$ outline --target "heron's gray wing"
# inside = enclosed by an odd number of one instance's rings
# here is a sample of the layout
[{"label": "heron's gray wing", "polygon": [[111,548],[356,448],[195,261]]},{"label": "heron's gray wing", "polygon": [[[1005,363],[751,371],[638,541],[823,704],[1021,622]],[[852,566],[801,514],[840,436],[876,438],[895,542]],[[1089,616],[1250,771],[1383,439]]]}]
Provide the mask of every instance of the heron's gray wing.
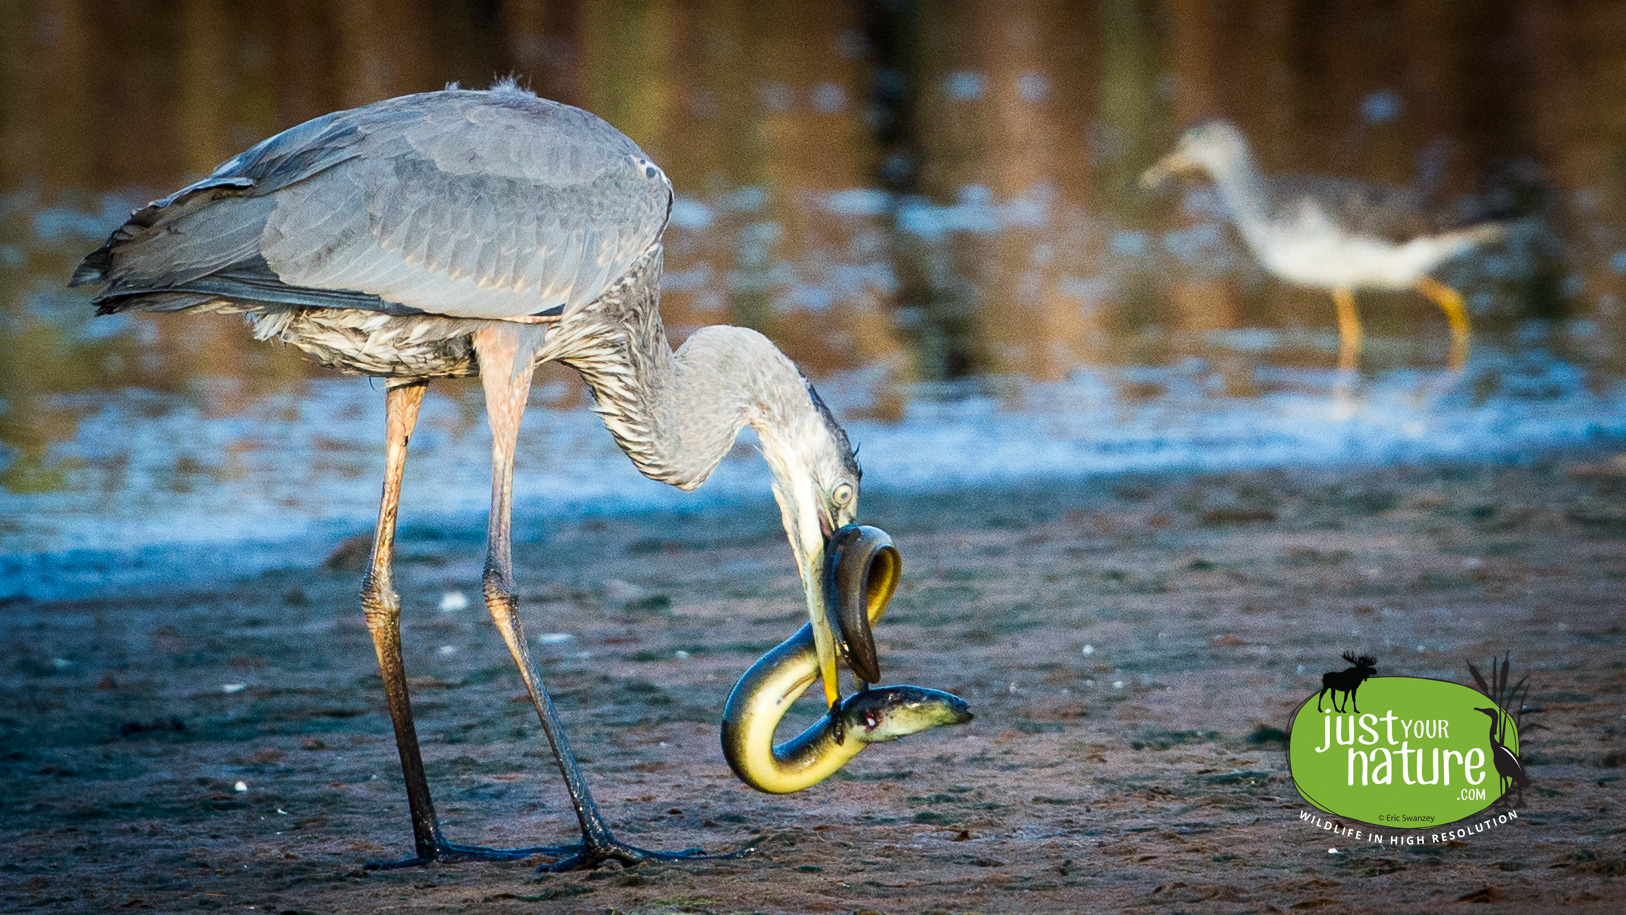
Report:
[{"label": "heron's gray wing", "polygon": [[211,292],[223,298],[434,313],[471,318],[513,317],[589,304],[661,236],[671,201],[670,183],[631,140],[590,114],[509,88],[483,92],[452,91],[405,97],[308,122],[226,162],[210,179],[137,215],[108,242],[105,269],[86,261],[88,278],[110,280],[102,299],[162,292]]},{"label": "heron's gray wing", "polygon": [[[223,199],[239,198],[255,185],[252,180],[239,176],[220,178],[213,176],[135,211],[127,222],[114,231],[103,246],[90,254],[77,266],[69,285],[109,282],[111,292],[132,281],[141,286],[163,286],[214,270],[221,262],[245,255],[257,244],[258,230],[253,220],[242,219],[237,206],[210,208]],[[188,219],[200,213],[208,214],[199,219],[189,219],[201,232],[174,239],[157,252],[151,240],[163,236],[163,226]],[[200,251],[198,239],[206,239]]]},{"label": "heron's gray wing", "polygon": [[274,205],[263,197],[348,159],[362,136],[349,116],[358,112],[338,112],[309,121],[276,135],[223,163],[207,178],[137,210],[76,268],[69,285],[104,282],[109,284],[97,301],[174,288],[214,273],[251,264],[256,259],[259,233]]}]

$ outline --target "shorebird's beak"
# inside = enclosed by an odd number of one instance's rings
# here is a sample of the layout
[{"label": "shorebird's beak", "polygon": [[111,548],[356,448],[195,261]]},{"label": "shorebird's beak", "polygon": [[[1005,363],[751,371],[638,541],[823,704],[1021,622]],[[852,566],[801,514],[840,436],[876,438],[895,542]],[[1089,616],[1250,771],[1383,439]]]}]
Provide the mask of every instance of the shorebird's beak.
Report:
[{"label": "shorebird's beak", "polygon": [[1142,187],[1149,190],[1158,188],[1175,175],[1198,168],[1198,164],[1183,152],[1176,151],[1166,156],[1141,174],[1140,183]]}]

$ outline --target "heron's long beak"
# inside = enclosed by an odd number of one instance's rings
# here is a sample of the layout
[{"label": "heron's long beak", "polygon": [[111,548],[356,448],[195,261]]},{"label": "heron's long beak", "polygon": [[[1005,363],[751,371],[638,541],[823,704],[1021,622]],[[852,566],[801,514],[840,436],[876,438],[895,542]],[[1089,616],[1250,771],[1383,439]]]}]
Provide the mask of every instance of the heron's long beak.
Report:
[{"label": "heron's long beak", "polygon": [[828,706],[835,708],[841,699],[837,665],[838,638],[834,630],[826,580],[826,564],[830,522],[822,520],[822,512],[817,505],[796,505],[796,553],[819,663],[819,669]]},{"label": "heron's long beak", "polygon": [[1140,183],[1142,187],[1149,190],[1157,188],[1177,174],[1194,170],[1200,167],[1197,162],[1182,152],[1176,151],[1166,156],[1141,174]]},{"label": "heron's long beak", "polygon": [[836,672],[837,642],[829,604],[828,591],[824,585],[824,558],[831,534],[834,530],[834,518],[824,517],[824,511],[810,486],[787,486],[781,488],[775,484],[774,493],[785,521],[785,533],[790,539],[790,548],[797,558],[797,570],[802,576],[802,591],[806,596],[808,620],[813,628],[813,644],[818,650],[818,669],[824,682],[824,700],[834,709],[841,700],[841,685]]}]

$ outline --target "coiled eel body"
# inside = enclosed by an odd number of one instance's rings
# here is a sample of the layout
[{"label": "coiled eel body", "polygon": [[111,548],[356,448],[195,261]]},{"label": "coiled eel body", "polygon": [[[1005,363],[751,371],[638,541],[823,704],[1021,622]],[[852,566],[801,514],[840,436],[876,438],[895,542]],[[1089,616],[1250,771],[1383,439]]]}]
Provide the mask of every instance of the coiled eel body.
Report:
[{"label": "coiled eel body", "polygon": [[[935,727],[962,723],[972,719],[966,701],[947,692],[909,685],[867,688],[850,695],[820,721],[779,746],[773,744],[775,731],[791,705],[819,676],[811,624],[805,624],[797,633],[761,657],[738,681],[726,702],[722,726],[722,749],[731,768],[743,782],[768,793],[789,793],[815,785],[833,774],[871,743],[889,741]],[[896,587],[901,562],[888,534],[870,526],[849,526],[832,535],[826,570],[826,586],[833,591],[828,602],[837,616],[836,628],[843,638],[842,653],[852,667],[878,671],[868,629],[881,618]]]}]

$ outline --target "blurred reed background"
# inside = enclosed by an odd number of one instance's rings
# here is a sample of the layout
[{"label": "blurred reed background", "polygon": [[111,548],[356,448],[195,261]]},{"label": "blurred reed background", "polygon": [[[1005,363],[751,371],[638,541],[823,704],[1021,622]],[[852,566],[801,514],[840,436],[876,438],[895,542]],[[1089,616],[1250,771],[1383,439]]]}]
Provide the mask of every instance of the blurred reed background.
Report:
[{"label": "blurred reed background", "polygon": [[[563,2],[559,0],[18,0],[0,5],[0,533],[25,536],[25,549],[64,549],[81,537],[44,533],[46,514],[105,511],[134,501],[161,515],[192,490],[255,477],[269,425],[308,421],[292,404],[327,376],[292,351],[253,342],[236,318],[90,317],[87,295],[62,288],[73,266],[131,207],[176,188],[265,136],[328,111],[456,82],[478,88],[509,74],[546,96],[593,110],[635,139],[668,171],[681,195],[669,234],[663,312],[676,338],[705,323],[756,326],[833,389],[844,417],[880,427],[906,425],[919,405],[992,395],[996,409],[1045,413],[1058,386],[1099,390],[1117,412],[1194,384],[1197,396],[1239,404],[1283,391],[1325,393],[1338,337],[1327,295],[1268,280],[1240,244],[1212,193],[1199,182],[1149,194],[1135,180],[1195,120],[1224,115],[1247,133],[1267,171],[1323,173],[1411,187],[1441,211],[1517,216],[1510,239],[1450,266],[1445,278],[1466,294],[1476,322],[1475,359],[1455,389],[1465,410],[1504,398],[1569,403],[1618,425],[1626,249],[1626,3],[1547,0],[1276,2],[906,2]],[[1438,309],[1410,294],[1361,296],[1369,337],[1363,367],[1374,386],[1395,377],[1408,392],[1442,373],[1449,337]],[[333,474],[353,477],[361,514],[375,497],[376,391],[350,380],[347,397],[309,445]],[[538,395],[555,408],[580,404],[581,386],[555,370]],[[177,416],[168,446],[119,444],[124,432]],[[172,433],[235,417],[185,449]],[[478,411],[453,409],[452,429],[478,429]],[[465,387],[445,384],[455,403],[470,402]]]}]

